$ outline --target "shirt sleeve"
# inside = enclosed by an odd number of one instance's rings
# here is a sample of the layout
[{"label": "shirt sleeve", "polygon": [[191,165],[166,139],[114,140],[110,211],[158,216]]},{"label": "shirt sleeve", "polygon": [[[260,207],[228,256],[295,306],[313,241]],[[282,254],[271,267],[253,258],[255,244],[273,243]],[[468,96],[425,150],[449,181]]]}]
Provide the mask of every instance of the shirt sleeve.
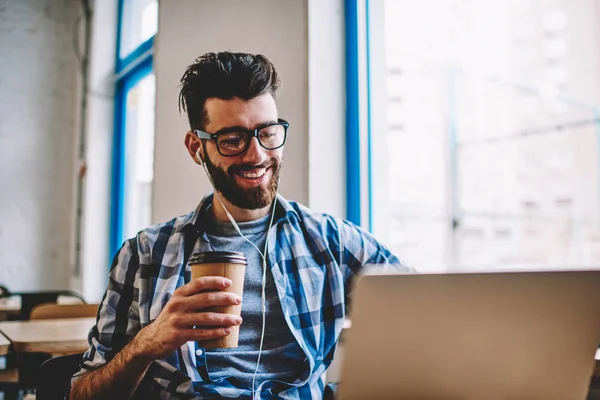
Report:
[{"label": "shirt sleeve", "polygon": [[88,371],[94,370],[111,361],[118,352],[124,348],[140,329],[138,300],[139,296],[138,280],[139,262],[136,240],[131,239],[125,242],[115,257],[110,270],[108,286],[99,307],[97,322],[88,335],[89,349],[84,353],[80,370],[73,376],[72,383]]}]

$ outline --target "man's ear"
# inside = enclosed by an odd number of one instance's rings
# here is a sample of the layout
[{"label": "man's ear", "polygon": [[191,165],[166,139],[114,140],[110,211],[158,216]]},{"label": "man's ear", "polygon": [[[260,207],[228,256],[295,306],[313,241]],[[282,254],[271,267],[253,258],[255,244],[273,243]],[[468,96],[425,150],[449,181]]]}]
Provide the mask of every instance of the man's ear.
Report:
[{"label": "man's ear", "polygon": [[185,138],[185,145],[189,153],[192,158],[197,164],[202,165],[203,160],[202,157],[202,141],[191,131],[187,131]]}]

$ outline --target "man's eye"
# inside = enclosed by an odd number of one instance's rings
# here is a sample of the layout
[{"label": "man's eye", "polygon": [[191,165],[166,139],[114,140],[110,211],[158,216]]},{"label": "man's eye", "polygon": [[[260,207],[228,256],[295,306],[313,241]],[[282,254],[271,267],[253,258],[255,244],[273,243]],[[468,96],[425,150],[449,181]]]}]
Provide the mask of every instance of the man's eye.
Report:
[{"label": "man's eye", "polygon": [[224,146],[237,146],[244,142],[244,136],[240,134],[232,133],[231,134],[227,134],[219,136],[219,143]]},{"label": "man's eye", "polygon": [[241,138],[229,138],[221,141],[223,143],[239,143],[241,140]]},{"label": "man's eye", "polygon": [[267,127],[260,131],[260,134],[261,138],[271,138],[281,133],[282,127],[277,125]]}]

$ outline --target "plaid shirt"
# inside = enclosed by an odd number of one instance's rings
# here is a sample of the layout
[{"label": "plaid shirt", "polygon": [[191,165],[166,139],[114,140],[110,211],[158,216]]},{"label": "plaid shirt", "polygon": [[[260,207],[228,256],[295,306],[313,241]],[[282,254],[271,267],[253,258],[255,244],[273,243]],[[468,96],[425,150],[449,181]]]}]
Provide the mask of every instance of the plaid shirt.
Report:
[{"label": "plaid shirt", "polygon": [[[255,398],[319,399],[323,397],[325,372],[332,360],[338,339],[342,330],[352,278],[367,264],[390,264],[403,269],[398,260],[369,234],[353,224],[326,215],[314,213],[305,207],[278,196],[274,223],[268,234],[268,261],[274,279],[286,322],[306,356],[302,372],[292,384],[267,380],[256,387]],[[190,281],[190,270],[187,261],[191,252],[211,251],[208,238],[202,227],[207,207],[212,201],[212,196],[208,196],[201,202],[196,211],[144,230],[125,242],[113,261],[107,290],[100,305],[97,323],[89,333],[90,348],[83,357],[82,368],[73,378],[107,363],[143,328],[155,320],[176,289]],[[188,342],[167,358],[152,363],[138,389],[139,398],[159,398],[163,399],[196,398],[202,399],[219,397],[248,398],[252,395],[251,389],[241,387],[234,377],[212,382],[209,377],[204,351],[198,351],[196,342]]]}]

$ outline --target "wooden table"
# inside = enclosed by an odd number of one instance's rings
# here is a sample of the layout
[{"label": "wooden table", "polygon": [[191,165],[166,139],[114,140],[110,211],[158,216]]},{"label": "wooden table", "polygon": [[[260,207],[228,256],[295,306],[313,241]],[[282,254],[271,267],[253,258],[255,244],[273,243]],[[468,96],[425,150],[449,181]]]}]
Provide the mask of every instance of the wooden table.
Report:
[{"label": "wooden table", "polygon": [[87,337],[90,329],[95,323],[95,318],[75,318],[73,319],[61,319],[26,321],[20,321],[0,322],[0,332],[11,342],[13,351],[18,352],[42,352],[54,355],[61,355],[82,352],[88,349],[88,344]]}]

